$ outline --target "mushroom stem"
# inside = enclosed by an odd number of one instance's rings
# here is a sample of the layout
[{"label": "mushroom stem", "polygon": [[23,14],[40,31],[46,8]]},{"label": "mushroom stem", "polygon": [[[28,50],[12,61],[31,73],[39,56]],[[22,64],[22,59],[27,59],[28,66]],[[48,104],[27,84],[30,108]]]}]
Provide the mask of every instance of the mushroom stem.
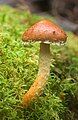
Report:
[{"label": "mushroom stem", "polygon": [[42,43],[40,45],[40,51],[39,66],[39,70],[38,75],[35,81],[28,91],[27,94],[26,92],[23,98],[23,106],[26,107],[29,105],[32,100],[37,99],[38,96],[41,95],[44,88],[46,84],[46,81],[49,75],[50,71],[50,63],[51,59],[50,48],[50,44]]}]

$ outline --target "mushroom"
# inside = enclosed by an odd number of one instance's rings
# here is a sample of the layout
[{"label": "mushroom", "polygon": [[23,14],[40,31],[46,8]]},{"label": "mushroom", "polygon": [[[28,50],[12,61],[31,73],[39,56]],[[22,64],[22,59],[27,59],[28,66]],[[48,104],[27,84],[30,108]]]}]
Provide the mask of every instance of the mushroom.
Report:
[{"label": "mushroom", "polygon": [[67,36],[65,32],[58,26],[51,21],[49,20],[43,19],[45,20],[42,20],[36,23],[23,33],[22,39],[24,42],[35,41],[39,41],[40,43],[40,49],[39,64],[39,69],[37,77],[33,84],[27,92],[23,97],[23,105],[24,107],[28,107],[31,102],[32,101],[36,99],[37,99],[37,97],[41,95],[44,88],[46,84],[48,77],[50,73],[51,56],[50,49],[50,43],[65,43],[67,38]]}]

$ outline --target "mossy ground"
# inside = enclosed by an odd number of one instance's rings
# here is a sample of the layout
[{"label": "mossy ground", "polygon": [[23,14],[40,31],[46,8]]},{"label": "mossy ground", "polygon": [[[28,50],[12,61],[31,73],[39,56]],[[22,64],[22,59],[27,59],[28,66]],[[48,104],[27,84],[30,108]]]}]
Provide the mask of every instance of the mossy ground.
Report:
[{"label": "mossy ground", "polygon": [[38,100],[31,104],[29,108],[25,109],[23,109],[21,104],[23,95],[29,88],[34,81],[36,77],[38,70],[39,43],[31,43],[23,44],[22,39],[21,41],[21,36],[24,30],[31,26],[31,25],[37,21],[42,18],[36,15],[32,15],[29,11],[22,11],[8,7],[9,6],[0,6],[0,120],[78,120],[78,37],[74,36],[71,32],[67,32],[68,36],[68,40],[66,44],[63,46],[51,46],[52,59],[50,75],[49,79],[48,79],[46,87],[43,93],[38,99]]}]

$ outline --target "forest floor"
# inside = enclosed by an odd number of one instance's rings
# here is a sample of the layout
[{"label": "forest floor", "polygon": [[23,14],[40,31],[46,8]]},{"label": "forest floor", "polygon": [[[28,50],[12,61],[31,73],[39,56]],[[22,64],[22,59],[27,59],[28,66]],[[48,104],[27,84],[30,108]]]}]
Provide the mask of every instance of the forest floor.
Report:
[{"label": "forest floor", "polygon": [[43,93],[38,99],[38,100],[32,103],[29,108],[24,109],[22,106],[22,98],[23,94],[27,91],[33,82],[36,77],[38,70],[39,49],[39,43],[29,43],[23,44],[21,37],[24,30],[31,26],[34,23],[39,20],[43,18],[34,14],[31,14],[28,10],[26,11],[21,11],[17,9],[12,8],[8,6],[0,6],[0,120],[78,120],[78,37],[73,35],[71,32],[66,32],[68,36],[68,39],[65,45],[53,46],[51,43],[51,51],[52,55],[51,66],[50,75],[47,84]]}]

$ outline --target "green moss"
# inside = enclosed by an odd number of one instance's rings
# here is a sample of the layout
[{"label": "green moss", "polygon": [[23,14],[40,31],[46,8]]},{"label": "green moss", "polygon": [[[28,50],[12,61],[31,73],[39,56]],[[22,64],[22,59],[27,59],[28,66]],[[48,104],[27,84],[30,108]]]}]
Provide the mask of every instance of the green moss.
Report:
[{"label": "green moss", "polygon": [[31,85],[36,77],[38,70],[38,62],[39,48],[39,44],[37,43],[31,43],[23,44],[22,39],[21,41],[21,36],[24,30],[31,26],[31,25],[37,21],[42,18],[36,15],[32,15],[29,11],[22,11],[8,7],[9,6],[0,6],[0,119],[3,120],[69,120],[73,120],[78,117],[78,65],[78,51],[77,46],[78,48],[77,42],[78,44],[77,38],[73,37],[72,33],[67,33],[68,35],[68,41],[66,45],[64,46],[53,46],[51,45],[52,56],[52,60],[50,76],[47,83],[46,87],[43,93],[39,98],[38,100],[33,103],[31,103],[30,107],[26,109],[23,109],[21,105],[23,93],[28,90]]}]

